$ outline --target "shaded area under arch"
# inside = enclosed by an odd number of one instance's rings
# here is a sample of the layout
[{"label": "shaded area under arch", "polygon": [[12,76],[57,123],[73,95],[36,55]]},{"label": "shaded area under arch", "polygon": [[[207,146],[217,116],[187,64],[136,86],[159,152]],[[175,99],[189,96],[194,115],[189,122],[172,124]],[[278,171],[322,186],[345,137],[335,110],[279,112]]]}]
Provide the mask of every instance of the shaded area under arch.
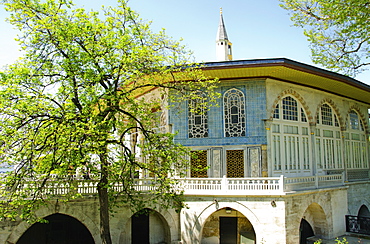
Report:
[{"label": "shaded area under arch", "polygon": [[49,223],[36,223],[31,226],[20,238],[17,242],[17,244],[93,244],[95,243],[91,234],[87,228],[80,222],[76,219],[67,215],[61,214],[53,214],[44,218]]},{"label": "shaded area under arch", "polygon": [[315,235],[313,230],[310,224],[304,219],[302,219],[300,225],[300,244],[306,244],[307,242],[307,238],[311,237]]},{"label": "shaded area under arch", "polygon": [[201,244],[216,244],[220,243],[227,244],[241,243],[250,244],[254,244],[256,239],[256,235],[253,227],[251,223],[243,214],[236,210],[228,207],[217,210],[212,213],[206,220],[202,229]]},{"label": "shaded area under arch", "polygon": [[131,216],[131,240],[126,240],[125,243],[139,244],[159,243],[163,244],[170,243],[170,229],[168,223],[160,213],[154,210],[146,208],[138,212]]},{"label": "shaded area under arch", "polygon": [[358,216],[361,217],[368,217],[369,219],[370,215],[370,214],[369,210],[366,205],[362,205],[359,210],[358,212]]}]

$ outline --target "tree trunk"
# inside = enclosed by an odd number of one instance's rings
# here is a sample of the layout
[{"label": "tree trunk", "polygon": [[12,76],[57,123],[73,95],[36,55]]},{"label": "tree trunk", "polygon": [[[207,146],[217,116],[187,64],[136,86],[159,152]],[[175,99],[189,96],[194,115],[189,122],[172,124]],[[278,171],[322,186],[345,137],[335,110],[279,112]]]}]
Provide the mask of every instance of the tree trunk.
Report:
[{"label": "tree trunk", "polygon": [[100,208],[100,233],[102,241],[102,244],[112,244],[110,232],[109,210],[108,193],[108,187],[107,189],[108,181],[108,174],[106,166],[106,161],[104,156],[101,156],[101,175],[100,180],[97,187],[98,189],[99,200]]}]

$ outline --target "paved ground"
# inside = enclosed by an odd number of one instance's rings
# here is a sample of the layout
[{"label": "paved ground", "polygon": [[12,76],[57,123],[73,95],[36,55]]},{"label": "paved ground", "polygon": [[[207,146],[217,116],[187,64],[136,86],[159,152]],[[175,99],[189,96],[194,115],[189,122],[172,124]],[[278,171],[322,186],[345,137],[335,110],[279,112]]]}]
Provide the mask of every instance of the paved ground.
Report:
[{"label": "paved ground", "polygon": [[[343,237],[347,239],[348,244],[370,244],[370,236],[351,236],[345,235],[338,238],[339,240],[343,240]],[[338,243],[334,240],[336,239],[331,239],[333,240],[322,240],[322,244],[336,244]]]}]

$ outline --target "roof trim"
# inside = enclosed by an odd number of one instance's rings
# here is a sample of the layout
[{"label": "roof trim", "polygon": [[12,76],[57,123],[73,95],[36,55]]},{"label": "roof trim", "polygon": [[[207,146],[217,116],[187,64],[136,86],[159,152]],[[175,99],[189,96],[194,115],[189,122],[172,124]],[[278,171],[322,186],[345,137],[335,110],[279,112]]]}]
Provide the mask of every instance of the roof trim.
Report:
[{"label": "roof trim", "polygon": [[240,60],[227,61],[215,62],[207,62],[202,64],[205,66],[201,67],[206,70],[221,69],[241,68],[256,67],[262,67],[281,66],[304,72],[316,75],[335,80],[339,81],[366,91],[370,93],[370,86],[362,82],[350,77],[310,65],[295,61],[285,58],[269,58],[267,59],[262,59]]}]

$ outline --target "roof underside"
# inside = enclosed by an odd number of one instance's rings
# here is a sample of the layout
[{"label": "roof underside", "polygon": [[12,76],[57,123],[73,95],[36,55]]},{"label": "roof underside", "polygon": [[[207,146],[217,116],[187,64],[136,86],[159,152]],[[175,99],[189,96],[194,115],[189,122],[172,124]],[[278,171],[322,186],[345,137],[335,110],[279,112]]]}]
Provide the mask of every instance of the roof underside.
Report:
[{"label": "roof underside", "polygon": [[256,78],[271,78],[317,89],[341,96],[359,101],[370,105],[370,86],[349,77],[301,63],[290,60],[288,59],[282,58],[280,59],[243,60],[239,61],[217,62],[205,63],[204,71],[208,77],[217,78],[221,80],[226,80]]}]

